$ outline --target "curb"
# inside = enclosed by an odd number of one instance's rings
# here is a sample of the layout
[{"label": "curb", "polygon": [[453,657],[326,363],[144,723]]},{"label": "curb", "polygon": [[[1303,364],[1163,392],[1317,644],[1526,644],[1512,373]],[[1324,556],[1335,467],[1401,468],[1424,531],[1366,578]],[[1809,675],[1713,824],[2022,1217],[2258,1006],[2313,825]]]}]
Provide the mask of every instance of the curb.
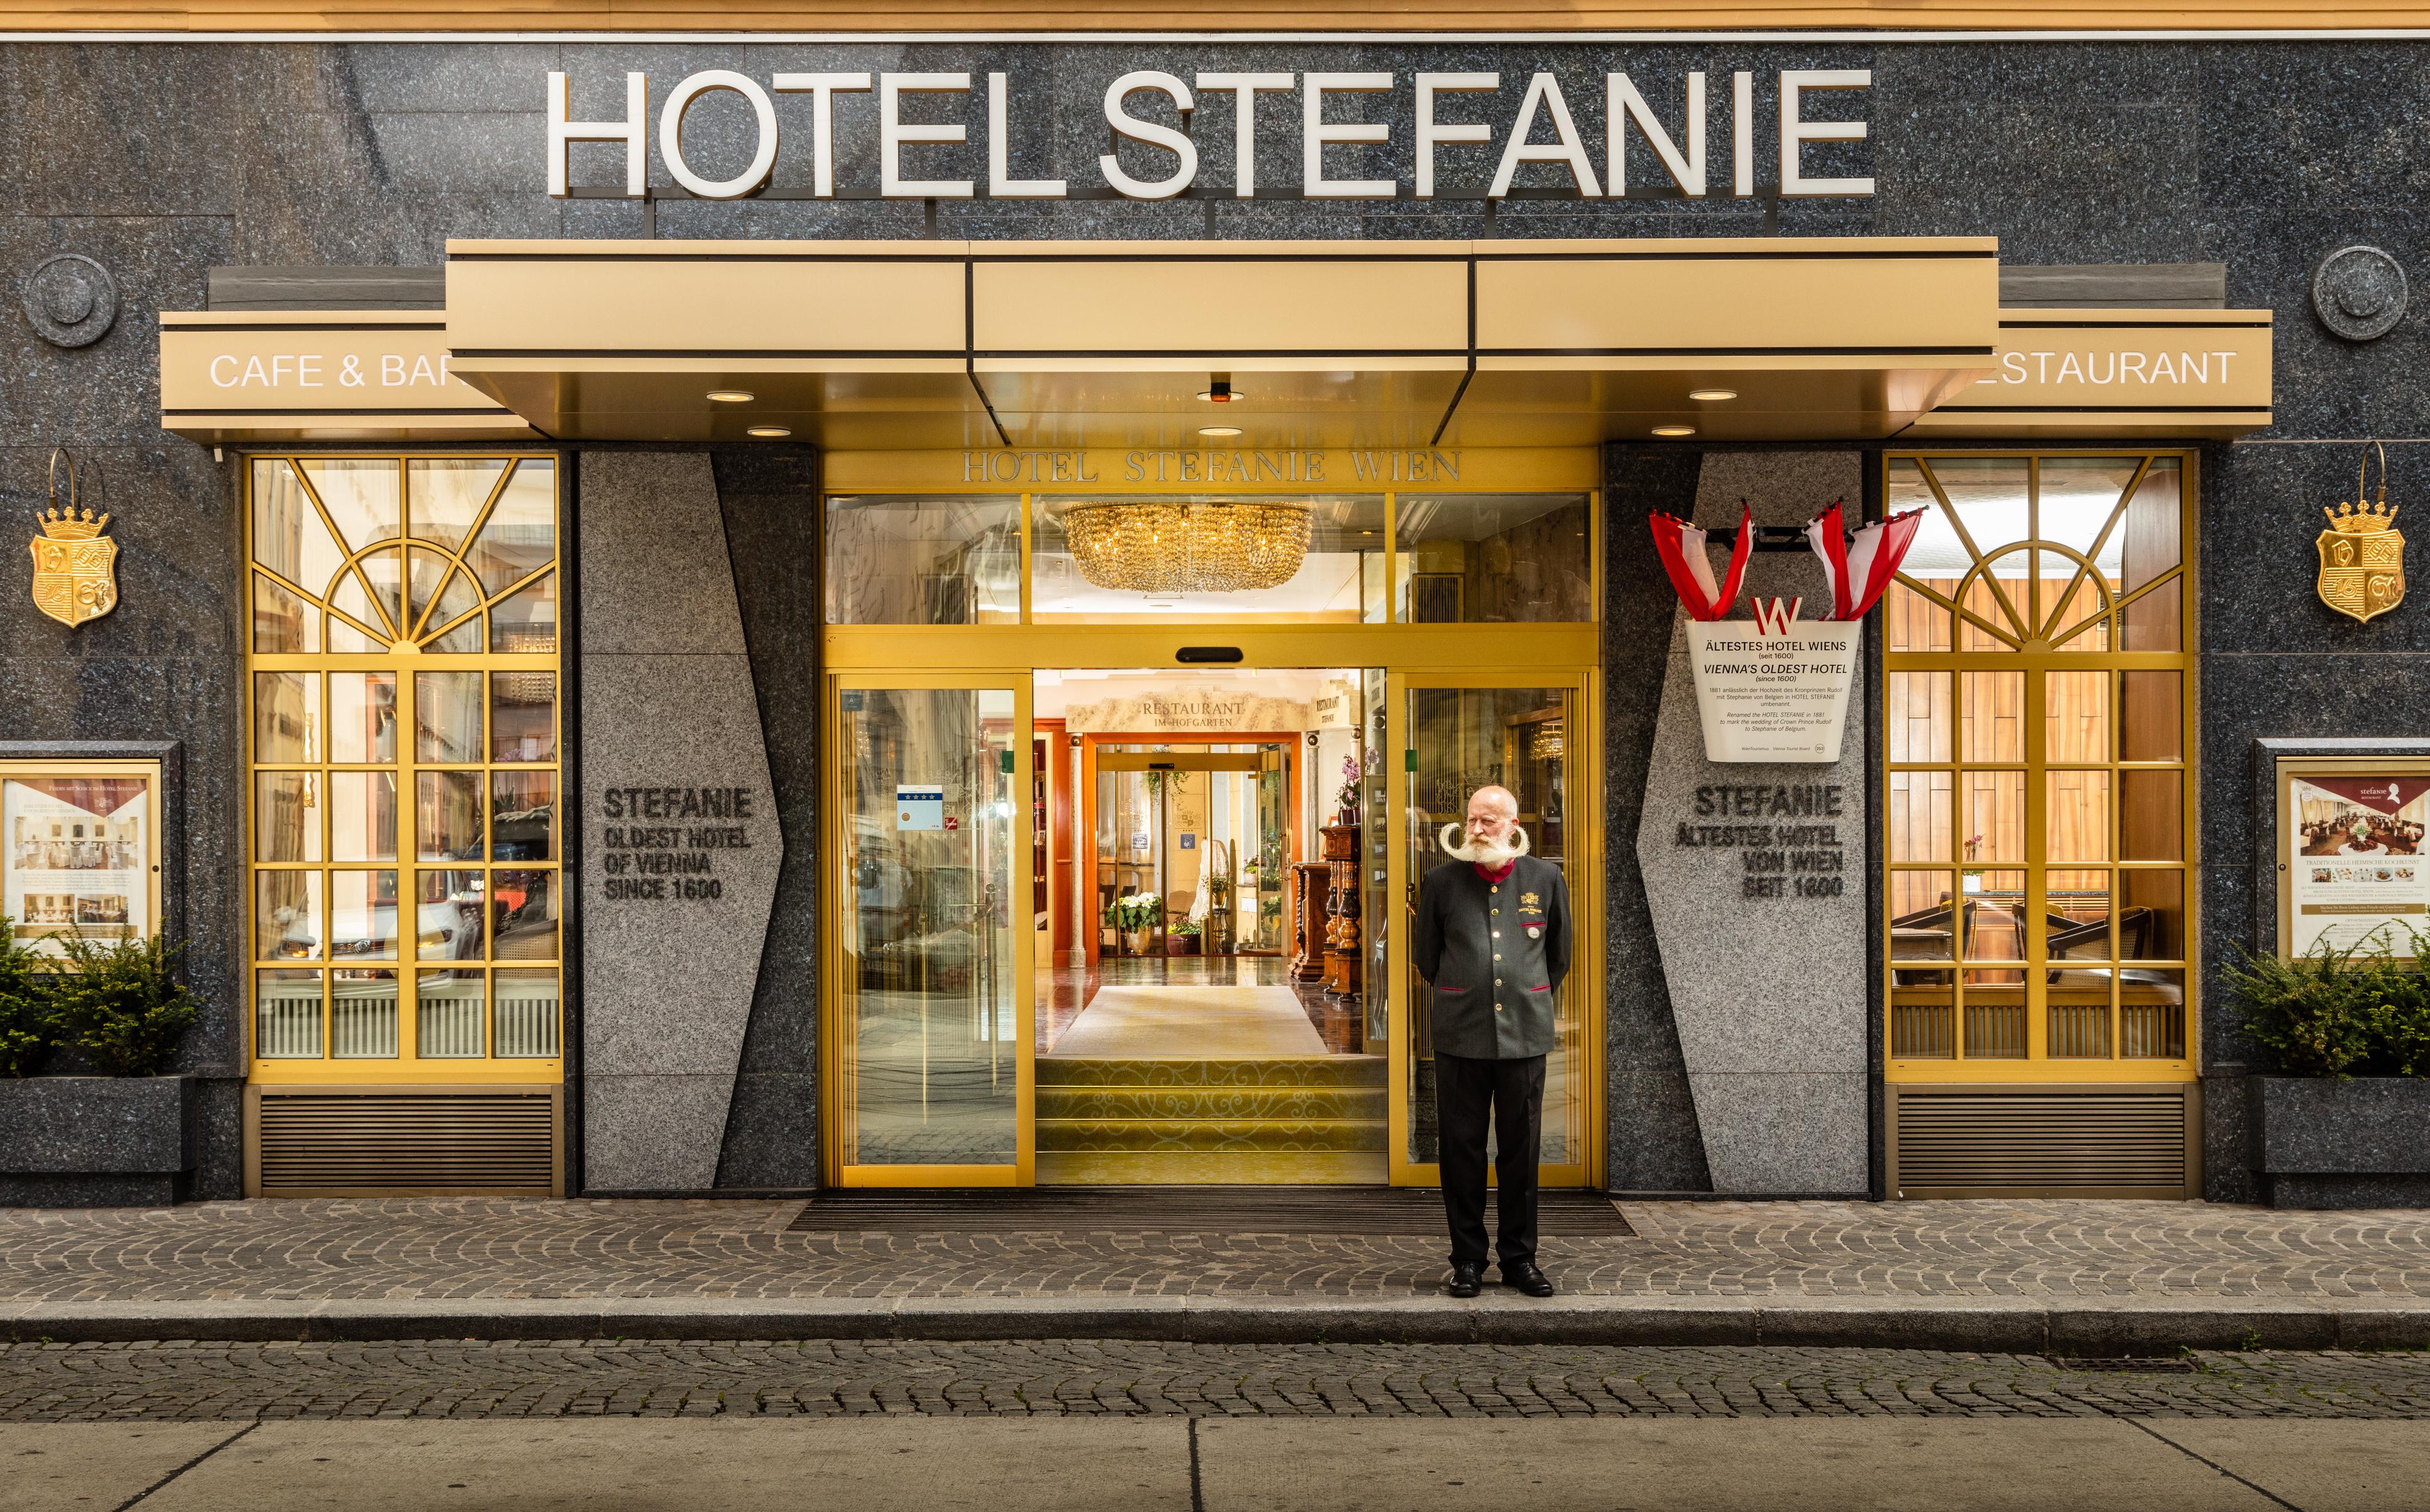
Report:
[{"label": "curb", "polygon": [[1618,1346],[1854,1347],[2094,1356],[2149,1356],[2191,1349],[2430,1349],[2430,1299],[2372,1304],[2147,1299],[1878,1301],[1864,1299],[1685,1299],[1569,1297],[1536,1303],[1516,1298],[1332,1300],[1153,1297],[1108,1299],[603,1299],[40,1303],[0,1308],[6,1338],[21,1342],[231,1341],[361,1341],[404,1339],[971,1340],[1083,1338],[1225,1344],[1301,1343],[1581,1344]]}]

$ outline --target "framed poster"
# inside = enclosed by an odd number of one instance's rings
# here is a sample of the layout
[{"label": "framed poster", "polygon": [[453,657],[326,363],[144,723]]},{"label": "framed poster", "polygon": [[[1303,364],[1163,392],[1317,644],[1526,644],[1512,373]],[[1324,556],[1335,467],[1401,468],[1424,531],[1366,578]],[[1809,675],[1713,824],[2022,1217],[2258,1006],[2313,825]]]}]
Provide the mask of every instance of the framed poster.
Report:
[{"label": "framed poster", "polygon": [[2401,955],[2411,954],[2415,933],[2430,938],[2430,856],[2425,854],[2425,833],[2430,833],[2430,757],[2381,756],[2351,759],[2280,759],[2277,764],[2280,871],[2280,953],[2290,958],[2324,948],[2379,950]]},{"label": "framed poster", "polygon": [[58,761],[0,761],[0,911],[16,941],[42,954],[58,955],[61,936],[111,939],[126,934],[148,939],[160,928],[160,765],[153,760],[62,760]]}]

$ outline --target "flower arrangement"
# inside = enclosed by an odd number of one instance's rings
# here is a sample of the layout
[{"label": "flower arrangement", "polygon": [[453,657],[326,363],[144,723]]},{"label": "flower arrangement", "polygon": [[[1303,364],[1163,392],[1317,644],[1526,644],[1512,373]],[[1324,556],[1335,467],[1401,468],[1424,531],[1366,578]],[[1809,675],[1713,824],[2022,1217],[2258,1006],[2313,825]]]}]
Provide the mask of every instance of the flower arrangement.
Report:
[{"label": "flower arrangement", "polygon": [[1336,795],[1337,807],[1345,815],[1356,814],[1359,806],[1359,783],[1364,773],[1361,763],[1356,756],[1344,756],[1341,765],[1341,784]]},{"label": "flower arrangement", "polygon": [[1107,908],[1104,922],[1126,933],[1143,931],[1154,927],[1160,920],[1164,911],[1162,899],[1156,894],[1141,892],[1117,897]]}]

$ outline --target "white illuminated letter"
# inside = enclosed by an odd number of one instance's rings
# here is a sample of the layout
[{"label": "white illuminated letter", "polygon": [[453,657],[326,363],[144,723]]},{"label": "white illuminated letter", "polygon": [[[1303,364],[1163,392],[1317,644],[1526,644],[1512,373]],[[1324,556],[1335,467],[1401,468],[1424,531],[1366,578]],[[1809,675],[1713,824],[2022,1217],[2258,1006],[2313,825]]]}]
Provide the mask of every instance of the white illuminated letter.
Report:
[{"label": "white illuminated letter", "polygon": [[910,143],[957,143],[966,141],[965,127],[957,124],[906,124],[900,121],[900,94],[908,91],[958,92],[970,90],[969,74],[890,74],[879,75],[881,192],[886,197],[973,198],[975,186],[970,181],[925,181],[902,178],[899,149]]},{"label": "white illuminated letter", "polygon": [[1231,91],[1236,97],[1236,197],[1245,199],[1256,197],[1256,173],[1255,95],[1258,91],[1287,91],[1294,86],[1294,75],[1289,73],[1198,73],[1195,83],[1201,91]]},{"label": "white illuminated letter", "polygon": [[841,91],[866,91],[872,88],[872,75],[865,73],[778,73],[772,77],[772,88],[780,92],[809,92],[813,99],[814,192],[819,198],[832,197],[834,191],[834,129],[833,94]]},{"label": "white illuminated letter", "polygon": [[1064,198],[1069,191],[1064,179],[1012,179],[1009,167],[1008,77],[1004,72],[990,73],[990,195],[1002,198]]},{"label": "white illuminated letter", "polygon": [[1323,174],[1323,148],[1329,143],[1384,143],[1390,139],[1387,124],[1323,124],[1323,100],[1327,91],[1353,92],[1390,91],[1394,83],[1390,73],[1311,73],[1303,77],[1303,194],[1308,198],[1393,198],[1398,188],[1394,180],[1327,180]]},{"label": "white illuminated letter", "polygon": [[1490,127],[1483,123],[1447,125],[1438,124],[1434,118],[1435,94],[1439,91],[1490,91],[1499,90],[1498,73],[1421,73],[1416,75],[1416,196],[1423,200],[1434,196],[1435,149],[1438,143],[1487,143],[1490,138]]},{"label": "white illuminated letter", "polygon": [[1752,73],[1739,72],[1733,75],[1733,146],[1734,163],[1733,194],[1739,197],[1751,197],[1755,191]]},{"label": "white illuminated letter", "polygon": [[1184,114],[1195,108],[1190,88],[1173,75],[1156,71],[1138,71],[1120,76],[1107,90],[1103,108],[1107,125],[1119,134],[1171,150],[1179,160],[1175,172],[1166,179],[1149,182],[1134,178],[1123,170],[1116,154],[1109,151],[1099,158],[1101,172],[1109,185],[1127,197],[1154,200],[1173,197],[1189,188],[1199,166],[1194,143],[1181,131],[1128,116],[1123,108],[1130,93],[1150,89],[1166,94]]},{"label": "white illuminated letter", "polygon": [[1607,74],[1607,151],[1606,181],[1610,196],[1622,197],[1625,188],[1625,126],[1632,117],[1675,182],[1690,197],[1703,197],[1706,191],[1706,147],[1705,73],[1693,72],[1687,75],[1685,137],[1686,146],[1684,157],[1625,74]]},{"label": "white illuminated letter", "polygon": [[1806,178],[1801,171],[1801,148],[1807,141],[1862,141],[1868,132],[1864,122],[1806,123],[1801,120],[1801,91],[1870,88],[1871,70],[1790,70],[1780,74],[1780,191],[1783,196],[1871,196],[1874,191],[1873,178]]},{"label": "white illuminated letter", "polygon": [[[1533,75],[1488,194],[1490,199],[1504,197],[1510,189],[1516,167],[1523,161],[1566,162],[1583,197],[1595,197],[1602,193],[1555,75],[1541,71]],[[1555,142],[1531,146],[1527,142],[1540,105],[1548,110],[1557,138]]]},{"label": "white illuminated letter", "polygon": [[[734,71],[709,70],[687,76],[668,97],[663,107],[659,125],[659,153],[678,184],[695,196],[716,200],[741,198],[763,186],[777,154],[777,131],[772,101],[755,81]],[[754,156],[741,174],[725,180],[708,180],[694,173],[684,159],[681,144],[682,124],[691,105],[703,94],[720,89],[739,93],[750,104],[756,119],[757,137]]]},{"label": "white illuminated letter", "polygon": [[625,194],[636,198],[644,194],[646,186],[647,86],[644,73],[626,73],[627,109],[624,122],[574,122],[570,120],[568,77],[560,71],[547,75],[548,116],[548,144],[547,192],[554,197],[567,197],[569,143],[578,141],[624,142],[627,149]]}]

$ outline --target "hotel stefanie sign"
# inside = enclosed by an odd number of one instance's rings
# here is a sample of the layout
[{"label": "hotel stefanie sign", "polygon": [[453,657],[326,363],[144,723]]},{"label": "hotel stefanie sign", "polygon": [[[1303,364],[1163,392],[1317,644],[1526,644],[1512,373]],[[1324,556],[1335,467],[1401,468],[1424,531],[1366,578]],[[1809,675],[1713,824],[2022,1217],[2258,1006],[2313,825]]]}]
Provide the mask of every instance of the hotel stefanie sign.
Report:
[{"label": "hotel stefanie sign", "polygon": [[[1119,197],[1168,200],[1199,187],[1200,151],[1187,126],[1207,95],[1230,96],[1237,168],[1229,191],[1240,199],[1257,197],[1259,132],[1294,133],[1301,147],[1300,196],[1312,199],[1402,198],[1403,180],[1348,177],[1326,148],[1392,147],[1400,119],[1409,120],[1413,197],[1437,198],[1439,172],[1480,175],[1491,164],[1489,200],[1508,195],[1523,166],[1552,164],[1581,198],[1625,197],[1630,138],[1639,135],[1670,181],[1667,193],[1755,197],[1760,149],[1783,197],[1870,196],[1872,178],[1815,175],[1807,148],[1866,140],[1865,121],[1807,119],[1817,94],[1871,88],[1870,69],[1790,69],[1769,75],[1773,109],[1758,110],[1753,72],[1637,79],[1623,72],[1565,84],[1554,72],[1194,72],[1130,71],[1110,81],[1102,98],[1109,149],[1122,138],[1149,148],[1127,159],[1114,149],[1097,157],[1096,174]],[[627,72],[620,117],[574,120],[567,74],[547,74],[546,179],[550,195],[569,196],[572,143],[601,142],[622,146],[624,195],[645,195],[651,145],[677,185],[697,199],[741,200],[766,189],[789,132],[807,134],[815,197],[837,195],[837,118],[846,97],[868,95],[876,118],[880,197],[916,199],[1060,199],[1096,192],[1096,185],[1030,175],[1013,163],[1011,121],[1024,105],[1007,72],[776,72],[763,77],[715,68],[686,75],[653,107],[649,75]],[[695,106],[717,94],[732,95],[749,111],[751,156],[731,176],[710,177],[687,157],[685,121]],[[968,125],[936,118],[956,113],[944,97],[986,93],[984,190]],[[1601,91],[1606,140],[1592,144],[1577,125],[1572,104],[1581,89]],[[1504,93],[1519,101],[1506,131],[1488,122]]]}]

